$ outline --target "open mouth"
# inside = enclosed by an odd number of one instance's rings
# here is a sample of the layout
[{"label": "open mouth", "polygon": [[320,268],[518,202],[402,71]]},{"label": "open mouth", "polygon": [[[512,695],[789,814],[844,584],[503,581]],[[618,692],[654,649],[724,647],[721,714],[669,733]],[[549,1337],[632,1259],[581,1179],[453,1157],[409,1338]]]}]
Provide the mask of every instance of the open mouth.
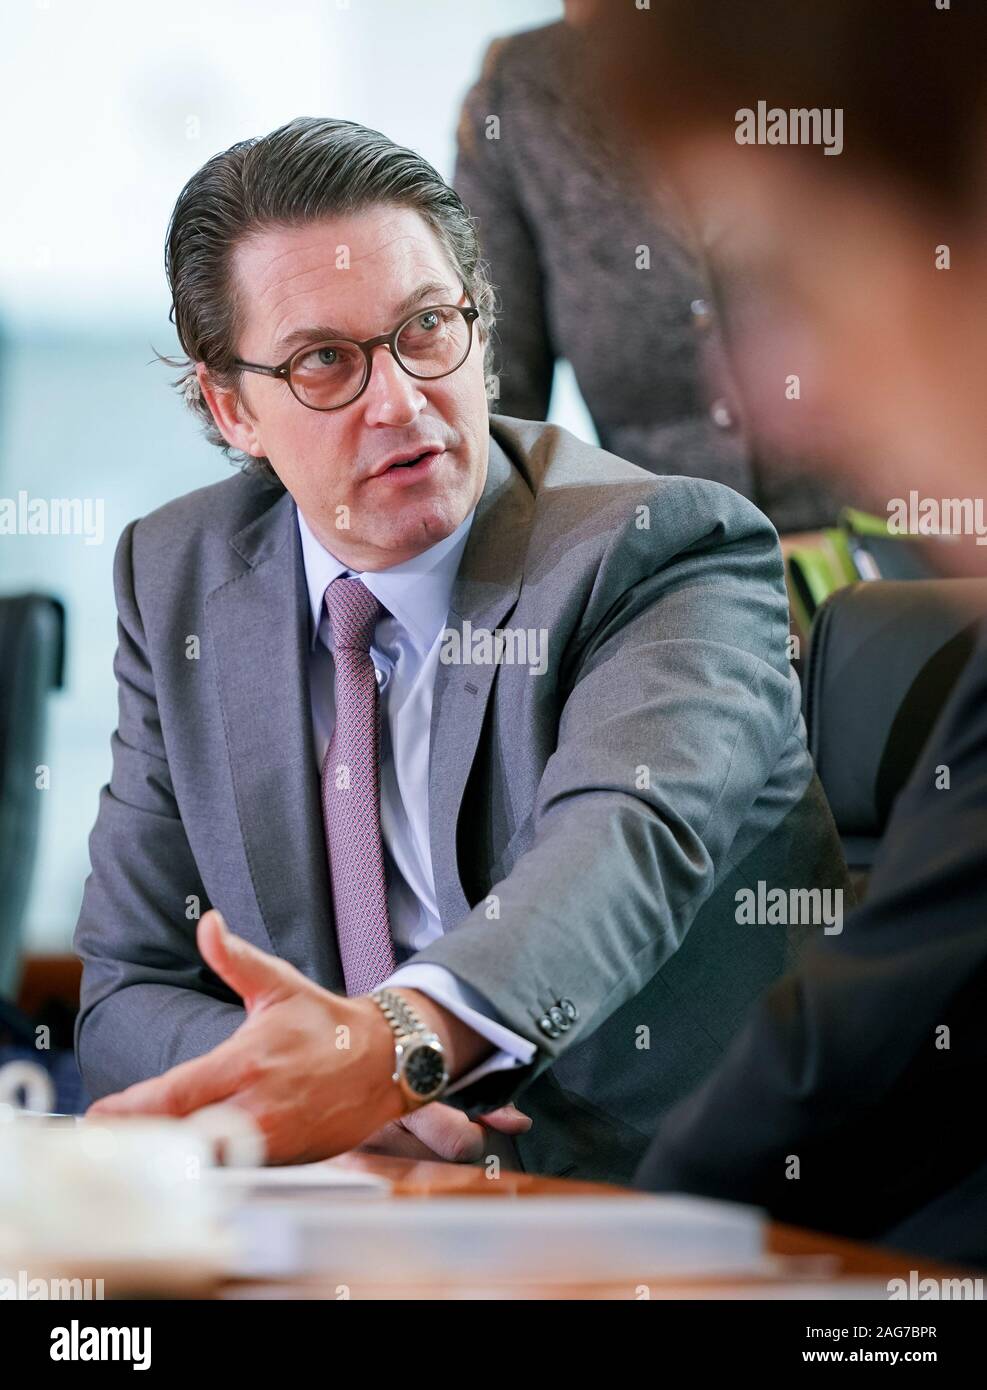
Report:
[{"label": "open mouth", "polygon": [[394,463],[377,477],[385,479],[394,479],[399,478],[410,479],[424,475],[441,455],[442,451],[433,448],[425,451],[408,460]]}]

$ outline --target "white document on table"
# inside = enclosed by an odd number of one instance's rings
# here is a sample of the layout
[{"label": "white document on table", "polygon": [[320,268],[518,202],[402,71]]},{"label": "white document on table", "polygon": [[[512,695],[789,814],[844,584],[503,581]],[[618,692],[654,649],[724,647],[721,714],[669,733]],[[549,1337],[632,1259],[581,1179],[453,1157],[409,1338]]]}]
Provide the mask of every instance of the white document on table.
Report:
[{"label": "white document on table", "polygon": [[753,1208],[683,1196],[553,1196],[493,1199],[473,1196],[340,1202],[323,1201],[315,1191],[275,1208],[272,1191],[239,1208],[236,1224],[246,1250],[238,1273],[254,1276],[303,1275],[398,1282],[468,1280],[474,1283],[556,1281],[627,1281],[632,1288],[659,1277],[765,1273],[769,1266],[764,1243],[765,1214]]},{"label": "white document on table", "polygon": [[226,1189],[275,1195],[295,1190],[302,1190],[313,1195],[319,1191],[340,1191],[387,1195],[391,1190],[391,1183],[385,1177],[369,1172],[319,1161],[314,1163],[256,1167],[219,1167],[206,1170],[210,1180]]}]

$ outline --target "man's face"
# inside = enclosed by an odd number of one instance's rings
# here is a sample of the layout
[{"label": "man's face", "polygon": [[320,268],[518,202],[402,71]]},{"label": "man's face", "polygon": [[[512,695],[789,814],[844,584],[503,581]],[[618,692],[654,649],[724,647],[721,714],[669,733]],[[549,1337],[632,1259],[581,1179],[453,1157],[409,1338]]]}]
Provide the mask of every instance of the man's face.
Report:
[{"label": "man's face", "polygon": [[[350,404],[332,411],[315,411],[299,403],[284,380],[244,372],[240,402],[211,386],[202,363],[198,369],[204,393],[226,441],[252,455],[267,457],[317,537],[328,550],[354,570],[380,570],[413,557],[453,532],[477,502],[486,478],[489,438],[481,334],[475,324],[472,345],[464,365],[447,377],[421,381],[406,374],[385,346],[373,349],[373,369],[365,392]],[[416,308],[443,303],[467,305],[464,289],[436,236],[417,212],[383,205],[361,213],[289,229],[269,228],[237,246],[232,267],[243,308],[236,354],[247,362],[276,366],[300,343],[284,344],[289,335],[312,327],[312,345],[330,335],[363,340],[393,330]],[[440,450],[423,467],[381,469],[393,454],[415,455],[430,447]],[[402,311],[401,304],[421,290],[421,301]]]}]

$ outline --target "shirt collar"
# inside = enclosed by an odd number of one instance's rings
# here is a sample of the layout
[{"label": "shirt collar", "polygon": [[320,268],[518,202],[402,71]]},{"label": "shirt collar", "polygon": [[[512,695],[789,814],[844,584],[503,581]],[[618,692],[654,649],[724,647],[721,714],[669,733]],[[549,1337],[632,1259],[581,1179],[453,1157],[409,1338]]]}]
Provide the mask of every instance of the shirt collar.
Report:
[{"label": "shirt collar", "polygon": [[315,647],[324,610],[324,593],[333,580],[344,575],[358,577],[402,626],[423,655],[431,648],[447,617],[453,586],[475,513],[475,507],[454,532],[417,556],[384,570],[369,572],[354,572],[328,551],[314,535],[300,510],[295,506],[312,617],[310,649]]}]

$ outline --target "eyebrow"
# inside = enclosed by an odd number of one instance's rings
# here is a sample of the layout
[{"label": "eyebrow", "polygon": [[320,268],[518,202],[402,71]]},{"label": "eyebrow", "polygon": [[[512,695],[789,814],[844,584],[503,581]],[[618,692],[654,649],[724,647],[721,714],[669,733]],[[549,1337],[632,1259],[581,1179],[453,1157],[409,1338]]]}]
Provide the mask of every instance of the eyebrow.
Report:
[{"label": "eyebrow", "polygon": [[[351,338],[351,334],[339,328],[324,324],[295,329],[277,339],[272,347],[272,355],[277,358],[290,353],[297,347],[307,343],[336,338]],[[394,307],[393,319],[398,322],[417,305],[428,299],[434,302],[453,302],[446,299],[436,300],[434,296],[448,296],[450,292],[448,284],[441,281],[430,281],[422,284]]]}]

